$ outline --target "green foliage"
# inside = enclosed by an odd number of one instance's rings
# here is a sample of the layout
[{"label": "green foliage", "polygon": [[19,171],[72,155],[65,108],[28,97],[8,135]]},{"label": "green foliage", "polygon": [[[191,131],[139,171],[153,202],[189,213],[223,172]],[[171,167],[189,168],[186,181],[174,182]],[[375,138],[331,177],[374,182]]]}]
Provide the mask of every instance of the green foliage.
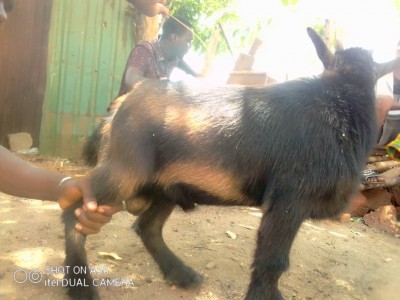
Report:
[{"label": "green foliage", "polygon": [[[230,45],[234,52],[250,46],[254,39],[260,32],[264,28],[269,25],[271,21],[271,17],[262,19],[255,19],[250,22],[244,22],[239,16],[235,8],[236,0],[171,0],[169,5],[170,13],[182,15],[191,21],[195,34],[207,45],[214,31],[219,30],[218,23],[223,27]],[[200,53],[207,51],[202,43],[196,38],[193,39],[193,48]],[[228,48],[225,42],[221,38],[221,42],[218,44],[217,53],[224,53],[228,52]],[[281,0],[282,6],[295,6],[299,0]],[[266,0],[259,0],[261,2]]]},{"label": "green foliage", "polygon": [[[238,16],[234,13],[230,12],[228,8],[233,4],[235,0],[172,0],[170,6],[169,5],[171,15],[178,14],[184,16],[192,23],[194,32],[206,45],[211,37],[214,30],[217,30],[218,22],[224,23],[228,20],[237,20]],[[193,42],[193,48],[201,53],[207,51],[199,40],[195,38]]]},{"label": "green foliage", "polygon": [[[266,17],[262,19],[254,20],[251,22],[245,22],[239,18],[235,19],[231,18],[226,20],[223,25],[224,29],[228,36],[229,41],[236,55],[239,52],[245,52],[249,50],[250,46],[254,40],[259,34],[265,28],[271,23],[271,19]],[[225,51],[225,43],[220,43],[220,51]]]},{"label": "green foliage", "polygon": [[400,9],[400,0],[393,0],[394,2],[394,4],[396,8],[398,11],[399,13]]},{"label": "green foliage", "polygon": [[284,6],[293,6],[297,4],[298,0],[281,0],[281,4]]},{"label": "green foliage", "polygon": [[[172,0],[170,6],[170,13],[182,15],[191,21],[195,34],[207,45],[214,31],[219,30],[219,23],[223,28],[231,48],[235,52],[248,47],[261,30],[270,23],[270,19],[260,20],[254,20],[250,24],[243,21],[239,16],[235,8],[236,0]],[[202,43],[196,38],[193,39],[193,48],[197,51],[201,53],[205,52],[206,50]],[[221,38],[217,48],[217,53],[228,53],[227,43]]]},{"label": "green foliage", "polygon": [[[240,17],[236,9],[236,0],[171,0],[169,5],[170,13],[182,15],[191,21],[195,34],[207,45],[214,31],[219,30],[218,23],[223,27],[232,50],[235,52],[241,51],[248,48],[261,31],[271,23],[271,16],[244,22]],[[201,53],[205,52],[206,50],[202,43],[195,37],[193,41],[193,49]],[[282,6],[294,7],[300,0],[279,0]],[[224,53],[228,52],[228,48],[225,42],[221,39],[217,49],[217,53]],[[259,8],[264,9],[265,5]],[[261,3],[266,0],[260,0]]]}]

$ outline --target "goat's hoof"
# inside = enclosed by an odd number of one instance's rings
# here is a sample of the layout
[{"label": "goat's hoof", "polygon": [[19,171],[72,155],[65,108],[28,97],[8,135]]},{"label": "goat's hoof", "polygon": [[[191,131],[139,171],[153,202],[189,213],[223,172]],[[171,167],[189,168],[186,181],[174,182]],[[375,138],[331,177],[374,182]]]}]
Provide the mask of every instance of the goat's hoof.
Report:
[{"label": "goat's hoof", "polygon": [[178,269],[174,269],[169,272],[169,273],[165,275],[165,280],[171,285],[176,285],[183,288],[195,288],[199,286],[203,281],[203,277],[200,274],[188,267],[185,266]]},{"label": "goat's hoof", "polygon": [[282,295],[279,290],[276,290],[272,297],[273,300],[284,300],[283,296]]},{"label": "goat's hoof", "polygon": [[97,290],[94,286],[91,286],[87,287],[69,287],[68,294],[72,300],[100,300],[100,297]]},{"label": "goat's hoof", "polygon": [[273,289],[267,290],[267,292],[266,294],[264,289],[257,289],[255,290],[250,290],[247,294],[245,298],[245,300],[256,300],[260,299],[271,300],[284,300],[283,296],[282,295],[278,289]]}]

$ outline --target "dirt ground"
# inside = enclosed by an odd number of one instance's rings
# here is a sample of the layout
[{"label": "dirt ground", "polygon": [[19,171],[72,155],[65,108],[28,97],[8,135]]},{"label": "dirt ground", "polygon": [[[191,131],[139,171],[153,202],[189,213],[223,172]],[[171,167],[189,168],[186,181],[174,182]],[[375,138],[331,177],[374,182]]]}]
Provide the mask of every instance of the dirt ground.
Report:
[{"label": "dirt ground", "polygon": [[[200,206],[194,212],[187,214],[179,210],[174,211],[163,232],[168,244],[180,257],[204,276],[204,283],[197,290],[183,290],[166,284],[157,267],[130,226],[135,218],[125,211],[115,215],[99,234],[89,237],[86,245],[93,278],[98,278],[101,299],[200,299],[243,299],[250,277],[250,268],[260,216],[258,209],[243,207],[222,207]],[[367,226],[360,222],[341,223],[333,220],[317,222],[306,221],[299,231],[291,251],[291,268],[281,277],[280,288],[286,299],[400,299],[400,239]],[[0,299],[68,299],[62,286],[64,247],[63,227],[60,221],[60,210],[56,203],[13,197],[0,193]],[[29,159],[32,163],[73,175],[84,175],[86,170],[80,163],[51,158],[35,157]],[[121,259],[100,255],[99,252],[117,254]]]}]

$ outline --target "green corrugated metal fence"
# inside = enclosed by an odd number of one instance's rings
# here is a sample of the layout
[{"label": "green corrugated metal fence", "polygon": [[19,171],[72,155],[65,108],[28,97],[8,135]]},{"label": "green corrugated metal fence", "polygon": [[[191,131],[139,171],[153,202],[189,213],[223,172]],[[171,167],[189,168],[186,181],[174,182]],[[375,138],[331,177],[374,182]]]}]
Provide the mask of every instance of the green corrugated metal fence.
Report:
[{"label": "green corrugated metal fence", "polygon": [[125,14],[128,3],[124,0],[53,0],[48,56],[47,79],[40,136],[40,153],[48,155],[67,157],[79,157],[84,138],[90,134],[96,124],[96,119],[104,114],[109,103],[117,94],[120,82],[127,58],[134,44],[132,19]]}]

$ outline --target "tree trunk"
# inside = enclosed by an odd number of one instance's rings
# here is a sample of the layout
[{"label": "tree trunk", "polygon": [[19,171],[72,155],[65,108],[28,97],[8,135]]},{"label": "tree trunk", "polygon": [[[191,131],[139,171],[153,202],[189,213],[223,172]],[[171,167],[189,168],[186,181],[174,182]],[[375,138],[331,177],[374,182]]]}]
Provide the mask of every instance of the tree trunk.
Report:
[{"label": "tree trunk", "polygon": [[151,17],[140,15],[135,22],[136,41],[138,42],[142,40],[145,40],[150,41],[156,38],[159,31],[160,17],[159,16]]},{"label": "tree trunk", "polygon": [[202,72],[201,73],[203,77],[205,77],[209,76],[215,56],[218,44],[221,34],[220,35],[220,30],[216,29],[213,33],[213,34],[209,43],[208,46],[206,54]]},{"label": "tree trunk", "polygon": [[162,16],[149,17],[145,16],[140,13],[133,7],[129,6],[126,11],[126,14],[132,18],[132,24],[134,27],[135,37],[134,35],[135,45],[140,41],[145,40],[150,41],[156,38],[160,27]]}]

